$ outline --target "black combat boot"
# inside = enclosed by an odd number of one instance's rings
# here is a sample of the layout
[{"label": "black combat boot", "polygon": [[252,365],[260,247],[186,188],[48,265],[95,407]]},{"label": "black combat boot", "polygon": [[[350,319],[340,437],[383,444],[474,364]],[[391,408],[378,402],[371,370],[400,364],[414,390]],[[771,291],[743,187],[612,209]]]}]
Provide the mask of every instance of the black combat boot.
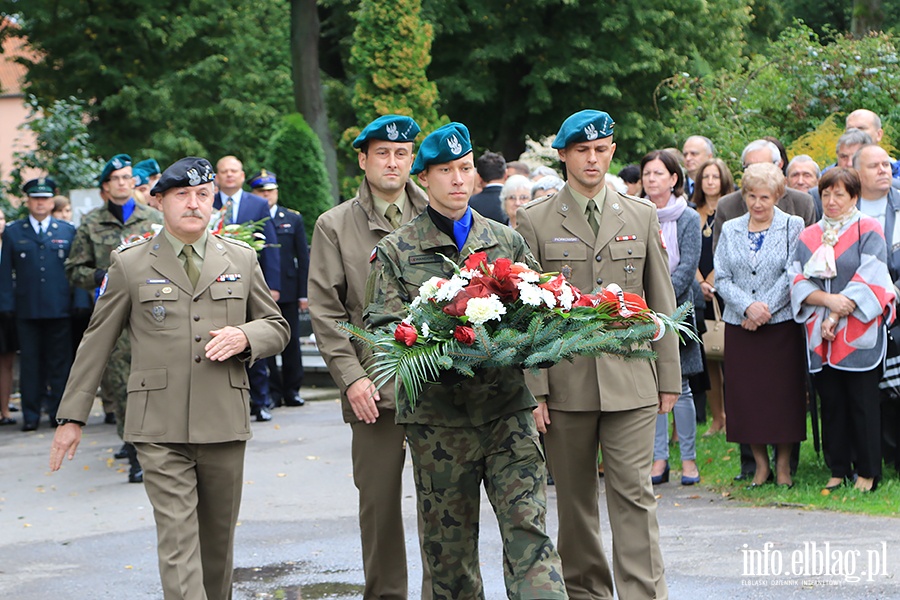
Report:
[{"label": "black combat boot", "polygon": [[128,479],[129,483],[143,483],[143,471],[138,459],[136,449],[133,444],[126,444],[127,452],[127,456],[129,463],[129,472]]}]

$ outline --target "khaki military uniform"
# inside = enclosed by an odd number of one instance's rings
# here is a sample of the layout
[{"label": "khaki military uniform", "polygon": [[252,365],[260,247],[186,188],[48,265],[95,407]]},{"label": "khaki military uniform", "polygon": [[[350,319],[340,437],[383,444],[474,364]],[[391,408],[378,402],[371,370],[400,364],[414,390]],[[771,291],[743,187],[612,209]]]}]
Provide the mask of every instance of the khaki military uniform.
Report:
[{"label": "khaki military uniform", "polygon": [[[152,224],[162,225],[162,213],[136,201],[134,211],[124,225],[104,205],[93,210],[84,216],[77,230],[66,265],[66,274],[71,284],[93,293],[98,286],[95,275],[98,270],[105,271],[109,269],[111,252],[121,245],[141,235],[152,232]],[[107,365],[100,384],[100,396],[106,412],[115,411],[118,434],[123,438],[126,416],[127,380],[130,369],[131,348],[127,332],[123,332]]]},{"label": "khaki military uniform", "polygon": [[[126,327],[134,343],[127,388],[129,407],[125,424],[125,439],[135,444],[144,470],[145,483],[157,524],[159,562],[165,600],[229,599],[231,595],[233,540],[241,495],[245,440],[250,438],[249,385],[244,364],[281,352],[288,340],[289,329],[267,287],[255,253],[247,244],[209,235],[197,287],[192,285],[170,242],[162,235],[113,252],[105,291],[100,296],[79,350],[58,413],[59,417],[86,422],[104,366]],[[239,327],[250,342],[247,351],[224,361],[207,360],[204,348],[211,339],[210,331],[227,326]]]},{"label": "khaki military uniform", "polygon": [[[599,526],[599,483],[597,475],[598,445],[602,445],[608,508],[612,533],[616,589],[620,598],[667,598],[656,513],[656,502],[650,480],[659,392],[681,393],[681,372],[677,337],[669,332],[652,347],[659,354],[656,361],[628,361],[612,357],[582,357],[556,365],[529,382],[535,395],[546,396],[551,422],[544,437],[550,470],[557,486],[559,521],[559,549],[569,596],[575,599],[613,598],[612,575],[601,545]],[[596,235],[567,185],[558,194],[523,206],[517,213],[517,227],[546,271],[562,272],[577,288],[587,291],[616,282],[624,291],[642,295],[651,309],[671,315],[675,308],[675,298],[655,207],[647,201],[608,191]]]},{"label": "khaki military uniform", "polygon": [[[418,510],[424,522],[424,550],[432,570],[432,587],[434,599],[484,598],[478,555],[479,503],[483,483],[497,516],[504,547],[504,575],[509,598],[567,598],[558,555],[545,530],[546,500],[546,470],[531,410],[536,405],[519,368],[484,369],[457,384],[429,385],[423,390],[414,411],[404,394],[400,399],[397,420],[405,425],[417,484]],[[485,251],[490,262],[503,257],[539,268],[521,236],[473,211],[472,227],[461,253],[452,239],[438,229],[426,212],[380,241],[367,288],[366,324],[373,327],[395,322],[404,316],[405,306],[417,296],[419,286],[434,276],[449,278],[454,272],[440,254],[460,265],[472,252]]]},{"label": "khaki military uniform", "polygon": [[[334,325],[343,320],[363,327],[364,290],[369,271],[369,259],[377,243],[393,229],[390,223],[376,212],[368,183],[364,179],[357,196],[322,214],[317,219],[312,240],[308,284],[309,309],[318,347],[335,382],[341,390],[343,419],[352,427],[352,453],[354,482],[359,492],[359,513],[365,581],[364,599],[404,600],[408,597],[407,566],[402,510],[402,473],[406,455],[403,427],[395,423],[395,406],[392,386],[387,386],[380,391],[379,416],[375,424],[366,424],[357,419],[347,399],[346,390],[354,382],[367,375],[363,365],[365,352]],[[425,210],[427,198],[420,188],[411,182],[406,183],[407,200],[400,220],[405,223]],[[423,584],[423,600],[430,598],[430,579],[426,565]]]}]

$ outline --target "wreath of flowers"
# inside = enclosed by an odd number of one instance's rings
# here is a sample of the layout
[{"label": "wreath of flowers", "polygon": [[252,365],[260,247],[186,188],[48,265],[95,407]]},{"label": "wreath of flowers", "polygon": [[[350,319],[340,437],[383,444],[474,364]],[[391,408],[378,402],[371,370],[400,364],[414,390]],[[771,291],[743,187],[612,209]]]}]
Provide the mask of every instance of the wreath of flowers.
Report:
[{"label": "wreath of flowers", "polygon": [[337,327],[372,350],[372,360],[367,366],[374,383],[379,388],[391,380],[404,391],[412,409],[425,384],[438,383],[441,371],[454,370],[464,376],[473,376],[475,369],[513,367],[538,370],[578,356],[616,356],[628,359],[652,360],[657,356],[647,343],[659,340],[668,331],[697,340],[696,334],[687,322],[693,307],[687,302],[669,316],[652,311],[640,295],[623,292],[615,283],[593,293],[583,293],[558,273],[540,273],[523,264],[501,258],[490,264],[484,251],[469,255],[462,270],[446,256],[442,258],[455,269],[451,279],[432,278],[420,286],[418,295],[408,306],[407,316],[398,323],[370,332],[345,322],[338,323]]}]

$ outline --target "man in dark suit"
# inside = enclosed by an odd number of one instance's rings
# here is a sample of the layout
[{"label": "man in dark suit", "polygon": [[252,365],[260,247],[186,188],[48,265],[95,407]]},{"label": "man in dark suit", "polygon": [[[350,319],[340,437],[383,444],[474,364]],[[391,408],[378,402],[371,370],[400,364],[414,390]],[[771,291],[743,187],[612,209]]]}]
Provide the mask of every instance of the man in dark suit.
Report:
[{"label": "man in dark suit", "polygon": [[[571,598],[613,598],[613,574],[618,598],[668,598],[659,539],[657,505],[650,479],[657,413],[669,413],[681,391],[681,374],[677,336],[670,332],[651,346],[659,354],[655,361],[581,357],[555,365],[528,383],[540,403],[534,414],[538,430],[544,433],[549,469],[556,483],[559,520],[558,546],[567,590]],[[562,273],[582,291],[616,282],[622,289],[643,296],[651,309],[669,315],[677,306],[655,206],[646,200],[626,196],[608,189],[604,183],[615,149],[612,118],[603,111],[583,110],[567,118],[552,144],[567,168],[567,183],[557,194],[528,203],[517,211],[517,231],[522,235],[545,271]],[[612,532],[613,571],[601,544],[598,498],[597,456],[599,444],[603,450],[606,496]]]},{"label": "man in dark suit", "polygon": [[[281,281],[280,266],[280,253],[277,247],[277,235],[269,213],[269,206],[265,199],[242,190],[245,179],[242,163],[236,157],[228,155],[222,158],[217,163],[216,171],[218,190],[213,205],[215,209],[225,209],[227,222],[232,223],[247,223],[265,219],[262,232],[265,236],[267,246],[259,254],[259,262],[273,298],[277,303],[280,298]],[[272,417],[269,411],[269,392],[267,362],[261,361],[248,368],[251,388],[252,412],[257,421],[269,421]]]},{"label": "man in dark suit", "polygon": [[47,176],[27,182],[22,188],[27,198],[28,217],[9,224],[4,232],[0,265],[0,313],[14,313],[21,350],[20,376],[21,403],[24,420],[22,431],[35,431],[39,426],[42,398],[49,388],[46,408],[52,427],[56,422],[56,413],[72,361],[70,313],[71,293],[65,270],[65,261],[70,251],[76,228],[70,224],[51,217],[56,184]]},{"label": "man in dark suit", "polygon": [[483,186],[482,191],[470,197],[469,206],[484,216],[508,226],[509,220],[500,198],[501,191],[506,178],[506,161],[502,155],[488,151],[476,160],[476,170]]},{"label": "man in dark suit", "polygon": [[276,174],[264,169],[251,177],[249,184],[252,190],[267,201],[279,244],[281,269],[281,287],[278,305],[291,328],[291,337],[282,354],[282,365],[279,371],[274,355],[268,359],[270,396],[276,406],[303,406],[305,402],[299,393],[303,378],[303,369],[299,338],[299,311],[308,312],[307,283],[309,267],[309,251],[302,216],[297,212],[278,205],[278,186]]},{"label": "man in dark suit", "polygon": [[255,253],[247,244],[211,234],[207,231],[214,199],[212,166],[205,158],[187,157],[167,168],[151,193],[161,197],[165,225],[162,233],[115,249],[90,324],[79,350],[59,409],[59,426],[51,446],[50,469],[59,470],[64,457],[73,458],[81,437],[81,429],[90,412],[105,363],[124,328],[131,332],[132,358],[124,438],[135,445],[144,471],[144,481],[157,526],[159,566],[165,600],[223,599],[232,598],[233,540],[242,495],[245,442],[252,436],[248,411],[248,385],[244,365],[279,352],[287,342],[289,330],[270,294]]}]

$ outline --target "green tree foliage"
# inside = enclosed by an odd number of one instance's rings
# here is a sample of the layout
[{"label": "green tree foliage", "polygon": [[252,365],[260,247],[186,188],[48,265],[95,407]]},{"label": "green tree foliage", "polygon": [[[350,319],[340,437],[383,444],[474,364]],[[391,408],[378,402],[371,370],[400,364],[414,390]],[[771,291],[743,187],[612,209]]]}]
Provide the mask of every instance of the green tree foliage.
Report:
[{"label": "green tree foliage", "polygon": [[29,96],[30,115],[22,128],[32,131],[36,138],[36,147],[32,150],[14,153],[14,161],[9,188],[10,194],[19,195],[23,183],[22,170],[35,169],[52,177],[64,194],[72,189],[96,187],[98,176],[104,163],[97,158],[84,118],[85,106],[73,97],[66,100],[57,100],[42,108],[34,96]]},{"label": "green tree foliage", "polygon": [[307,236],[310,241],[315,222],[319,215],[333,206],[330,190],[329,178],[324,163],[324,154],[319,139],[301,115],[297,113],[283,117],[279,128],[268,145],[266,165],[277,174],[279,187],[279,204],[298,211],[302,214]]},{"label": "green tree foliage", "polygon": [[193,0],[187,3],[180,0],[35,0],[0,0],[0,12],[19,14],[22,34],[39,56],[33,63],[28,61],[27,89],[44,104],[72,96],[89,103],[90,131],[100,153],[106,156],[124,151],[141,158],[153,156],[165,164],[189,153],[213,158],[232,153],[251,162],[260,155],[280,115],[292,110],[289,32],[289,5],[278,0]]},{"label": "green tree foliage", "polygon": [[838,33],[833,43],[825,45],[809,27],[798,25],[789,29],[762,55],[756,57],[741,69],[723,69],[702,77],[685,74],[675,75],[660,92],[659,106],[663,108],[663,123],[681,141],[688,134],[704,134],[715,142],[720,153],[733,169],[739,165],[740,152],[748,141],[772,134],[787,145],[807,132],[816,129],[828,116],[836,113],[843,116],[857,108],[867,108],[879,114],[887,126],[900,123],[900,59],[893,34],[879,34],[856,39]]},{"label": "green tree foliage", "polygon": [[677,71],[703,72],[724,67],[737,68],[743,51],[743,28],[750,23],[749,7],[742,0],[647,0],[643,2],[568,0],[424,0],[424,12],[435,27],[434,60],[429,75],[436,81],[442,97],[441,110],[470,126],[475,144],[515,157],[523,150],[526,134],[535,139],[556,132],[565,116],[587,107],[607,110],[616,121],[620,154],[634,158],[660,144],[662,131],[652,108],[654,90],[659,82]]}]

